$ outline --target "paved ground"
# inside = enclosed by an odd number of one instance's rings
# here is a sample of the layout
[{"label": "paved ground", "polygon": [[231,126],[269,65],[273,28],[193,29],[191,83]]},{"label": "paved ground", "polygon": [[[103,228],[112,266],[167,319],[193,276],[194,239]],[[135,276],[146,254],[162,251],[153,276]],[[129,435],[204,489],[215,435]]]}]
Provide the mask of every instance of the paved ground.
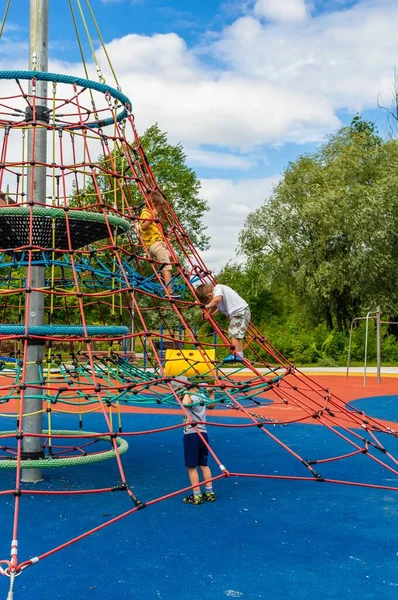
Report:
[{"label": "paved ground", "polygon": [[[216,481],[217,502],[196,507],[183,505],[180,495],[150,506],[29,568],[16,580],[14,600],[36,600],[44,597],[55,600],[185,600],[191,596],[206,600],[223,600],[227,598],[287,600],[375,600],[395,600],[398,587],[398,560],[396,536],[398,495],[392,490],[321,483],[314,481],[232,477]],[[75,496],[22,496],[20,509],[19,550],[21,559],[38,555],[131,508],[132,504],[124,493]],[[147,501],[184,487],[188,483],[182,457],[181,430],[129,438],[130,449],[123,459],[127,480],[141,500]],[[309,474],[302,464],[258,428],[238,427],[234,428],[210,427],[210,442],[215,451],[230,472],[298,476]],[[397,380],[394,376],[384,377],[380,386],[372,375],[365,389],[361,376],[354,375],[347,381],[334,371],[318,378],[321,386],[328,384],[335,393],[373,416],[398,422]],[[305,459],[336,457],[348,451],[344,440],[321,427],[296,424],[283,427],[274,424],[269,431]],[[361,453],[350,458],[319,464],[315,467],[327,478],[394,487],[398,487],[398,477]],[[91,467],[67,468],[49,474],[35,489],[89,489],[118,484],[118,472],[112,461]],[[181,414],[158,412],[123,414],[124,430],[140,431],[180,423]],[[14,497],[0,494],[0,558],[8,558],[14,510]],[[386,435],[381,439],[393,456],[398,457],[398,439]],[[103,427],[102,415],[90,415],[83,426],[99,430]],[[12,489],[14,473],[1,471],[1,489]],[[76,417],[59,416],[65,428],[76,428]],[[8,579],[0,577],[0,598],[7,598]],[[248,420],[226,418],[219,414],[221,422],[241,426]]]}]

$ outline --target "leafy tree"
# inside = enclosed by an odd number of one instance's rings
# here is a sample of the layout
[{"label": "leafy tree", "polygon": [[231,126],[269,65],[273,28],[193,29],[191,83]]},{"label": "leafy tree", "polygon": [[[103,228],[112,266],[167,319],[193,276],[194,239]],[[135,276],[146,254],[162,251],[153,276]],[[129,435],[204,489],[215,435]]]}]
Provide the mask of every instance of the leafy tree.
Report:
[{"label": "leafy tree", "polygon": [[246,300],[250,307],[253,321],[258,325],[265,323],[281,314],[281,304],[283,305],[283,292],[272,287],[269,271],[265,262],[260,265],[252,261],[245,265],[228,263],[217,276],[219,282],[230,286]]},{"label": "leafy tree", "polygon": [[251,262],[266,261],[270,268],[271,279],[284,285],[298,300],[315,321],[321,319],[331,328],[346,331],[351,318],[379,304],[392,313],[398,309],[398,285],[394,276],[398,268],[398,239],[396,234],[398,215],[398,176],[396,168],[398,157],[398,142],[391,140],[385,142],[379,137],[373,124],[356,116],[350,127],[343,127],[314,154],[300,157],[286,168],[283,179],[276,187],[268,202],[249,215],[240,237],[241,248]]},{"label": "leafy tree", "polygon": [[170,144],[167,139],[167,133],[161,131],[156,123],[146,130],[140,140],[152,169],[161,189],[165,194],[193,243],[201,250],[206,250],[209,246],[209,238],[205,234],[205,227],[201,219],[208,208],[207,202],[199,197],[201,185],[194,170],[186,165],[186,157],[181,143],[174,145]]},{"label": "leafy tree", "polygon": [[[181,143],[174,145],[167,140],[167,133],[161,131],[156,123],[147,129],[140,139],[141,144],[152,170],[159,185],[193,243],[201,250],[206,250],[209,246],[209,238],[205,234],[205,226],[202,221],[203,215],[208,209],[207,202],[200,197],[201,184],[194,170],[186,164],[186,157]],[[114,178],[101,172],[96,178],[102,196],[109,204],[113,205],[115,201],[114,195],[116,191],[116,205],[122,208],[121,194]],[[71,204],[86,205],[97,202],[94,184],[90,180],[83,191],[75,192],[75,197]],[[121,152],[112,153],[112,160],[116,162],[116,170],[121,173],[125,172],[128,165],[125,155]],[[136,184],[130,184],[129,192],[138,207],[142,204],[142,197]],[[109,158],[100,156],[98,160],[99,166],[104,172],[111,171]]]}]

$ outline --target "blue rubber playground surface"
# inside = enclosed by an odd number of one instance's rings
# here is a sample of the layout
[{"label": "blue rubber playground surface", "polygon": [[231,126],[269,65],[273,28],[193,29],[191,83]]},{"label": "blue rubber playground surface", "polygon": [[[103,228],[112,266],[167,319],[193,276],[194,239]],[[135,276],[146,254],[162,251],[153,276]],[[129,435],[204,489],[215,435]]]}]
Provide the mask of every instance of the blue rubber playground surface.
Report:
[{"label": "blue rubber playground surface", "polygon": [[[227,598],[287,600],[329,599],[395,600],[398,593],[398,543],[397,539],[398,495],[392,491],[326,483],[243,478],[220,479],[214,484],[218,502],[192,506],[182,504],[182,496],[177,496],[146,508],[26,569],[15,582],[14,599],[33,600],[40,598],[67,600],[185,600],[190,597],[205,600],[223,600]],[[131,508],[132,504],[125,493],[116,493],[79,496],[22,496],[19,537],[19,559],[24,560],[40,554]],[[188,485],[182,452],[181,429],[168,432],[129,438],[129,451],[122,458],[128,482],[140,500],[147,501]],[[281,474],[308,476],[306,469],[258,429],[227,429],[209,427],[209,439],[216,453],[231,472]],[[336,455],[344,451],[341,440],[320,426],[295,424],[287,427],[273,426],[279,438],[308,459]],[[91,466],[54,470],[34,489],[87,489],[119,484],[119,475],[113,460]],[[397,478],[362,454],[353,458],[320,466],[319,470],[327,477],[396,486]],[[127,414],[123,417],[124,430],[141,430],[171,425],[180,421],[177,415]],[[0,535],[0,558],[8,558],[12,532],[14,498],[0,495],[1,522]],[[361,408],[373,415],[398,420],[398,395],[359,400]],[[14,472],[2,471],[2,490],[13,486]],[[382,439],[394,456],[398,456],[398,439],[390,437]],[[0,577],[0,598],[6,600],[9,582],[6,577]],[[90,416],[90,427],[103,431],[102,416]],[[65,415],[63,427],[75,429],[76,421]]]}]

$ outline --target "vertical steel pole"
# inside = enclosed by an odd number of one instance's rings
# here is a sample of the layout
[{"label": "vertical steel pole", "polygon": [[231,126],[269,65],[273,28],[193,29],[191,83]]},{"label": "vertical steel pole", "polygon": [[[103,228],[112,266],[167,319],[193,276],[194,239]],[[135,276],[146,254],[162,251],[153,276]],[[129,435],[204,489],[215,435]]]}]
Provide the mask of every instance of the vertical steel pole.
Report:
[{"label": "vertical steel pole", "polygon": [[[28,386],[42,384],[42,377],[43,345],[35,343],[28,342],[26,361],[26,383],[24,409],[26,415],[23,419],[23,458],[35,458],[43,456],[42,441],[41,437],[28,437],[29,433],[42,433],[43,420],[42,415],[42,389]],[[47,163],[47,128],[39,125],[35,127],[35,138],[33,134],[33,127],[28,130],[28,156],[33,158],[36,164],[29,167],[27,187],[28,201],[45,203],[46,195],[46,167],[38,165]],[[29,69],[43,72],[48,70],[48,0],[30,0],[30,28]],[[25,316],[29,327],[36,325],[44,325],[44,292],[31,291],[29,313]],[[47,106],[47,83],[42,81],[36,81],[36,123],[45,122],[45,114]],[[44,289],[45,281],[45,267],[35,266],[31,270],[31,289]],[[22,480],[26,482],[36,482],[42,479],[41,469],[23,469]],[[32,84],[28,90],[32,93]]]},{"label": "vertical steel pole", "polygon": [[130,349],[133,354],[135,350],[135,337],[133,337],[135,332],[135,325],[134,321],[135,315],[135,310],[133,301],[132,300],[131,309],[131,335],[132,333]]},{"label": "vertical steel pole", "polygon": [[381,333],[380,310],[380,306],[378,306],[376,310],[376,339],[377,361],[377,383],[380,384],[381,382]]},{"label": "vertical steel pole", "polygon": [[352,338],[354,322],[356,321],[356,318],[354,318],[351,322],[349,339],[348,354],[347,361],[346,378],[348,381],[349,374],[350,360],[351,356]]},{"label": "vertical steel pole", "polygon": [[372,312],[368,312],[366,318],[365,340],[365,344],[364,363],[364,386],[366,386],[367,374],[367,364],[368,344],[368,339],[369,323],[369,319]]}]

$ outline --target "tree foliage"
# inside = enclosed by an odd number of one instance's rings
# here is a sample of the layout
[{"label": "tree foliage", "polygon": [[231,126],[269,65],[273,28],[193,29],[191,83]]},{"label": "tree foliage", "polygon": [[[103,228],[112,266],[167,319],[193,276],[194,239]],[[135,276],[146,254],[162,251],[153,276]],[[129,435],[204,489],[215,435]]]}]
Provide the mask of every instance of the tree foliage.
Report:
[{"label": "tree foliage", "polygon": [[207,202],[200,197],[201,184],[194,170],[186,165],[186,157],[181,143],[174,145],[168,142],[166,133],[161,131],[160,127],[156,124],[147,129],[140,140],[158,183],[189,235],[193,243],[201,250],[207,249],[209,245],[209,238],[205,234],[205,227],[202,221],[203,215],[208,209]]},{"label": "tree foliage", "polygon": [[[194,244],[201,250],[206,250],[209,245],[209,239],[205,232],[206,228],[202,221],[204,213],[208,210],[208,203],[200,197],[201,184],[194,170],[186,164],[186,157],[181,143],[174,145],[168,141],[166,132],[162,132],[156,123],[146,130],[140,138],[140,141],[157,182]],[[111,204],[115,204],[120,208],[124,207],[116,181],[112,176],[105,174],[99,174],[96,178],[96,182],[104,199]],[[89,181],[83,190],[75,194],[74,203],[80,205],[95,203],[96,194],[93,182]],[[116,164],[116,171],[125,172],[128,163],[122,153],[115,156],[113,152],[112,159]],[[137,206],[142,205],[142,196],[136,184],[132,183],[130,187],[130,196],[134,199]],[[110,172],[114,170],[108,158],[100,156],[97,161],[100,168]]]},{"label": "tree foliage", "polygon": [[374,125],[356,116],[350,127],[343,127],[315,153],[301,157],[289,164],[269,200],[249,216],[240,237],[240,245],[250,264],[267,264],[272,285],[283,286],[306,310],[314,322],[323,321],[328,328],[346,331],[352,318],[379,305],[392,314],[396,314],[398,307],[398,287],[395,275],[398,269],[398,175],[397,171],[398,143],[394,140],[383,141],[378,135]]}]

